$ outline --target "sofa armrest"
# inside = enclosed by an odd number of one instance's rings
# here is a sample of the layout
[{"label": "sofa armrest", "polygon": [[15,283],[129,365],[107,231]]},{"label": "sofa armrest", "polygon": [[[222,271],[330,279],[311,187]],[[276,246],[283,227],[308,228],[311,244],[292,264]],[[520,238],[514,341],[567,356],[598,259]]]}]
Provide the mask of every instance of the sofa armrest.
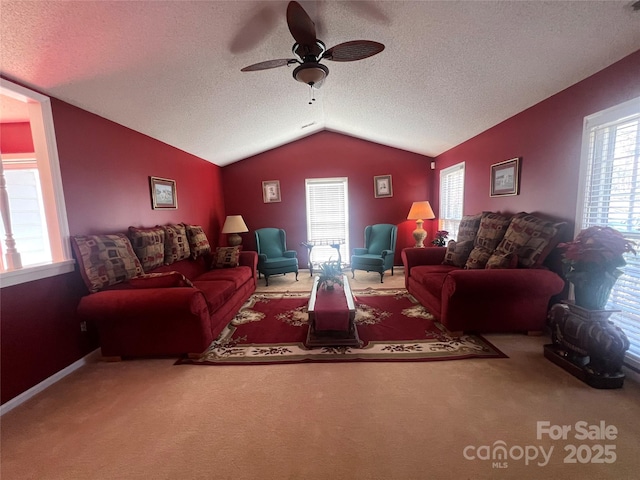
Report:
[{"label": "sofa armrest", "polygon": [[354,248],[353,253],[355,255],[364,255],[368,253],[368,249],[366,248]]},{"label": "sofa armrest", "polygon": [[395,251],[391,250],[386,249],[388,250],[384,250],[381,252],[381,256],[384,258],[388,255],[393,255]]},{"label": "sofa armrest", "polygon": [[406,276],[410,276],[410,271],[412,267],[422,265],[434,265],[441,264],[444,259],[446,251],[446,247],[435,247],[417,248],[411,247],[402,249],[401,255]]},{"label": "sofa armrest", "polygon": [[443,296],[462,295],[471,295],[475,297],[489,296],[495,297],[498,292],[500,297],[506,298],[525,295],[533,297],[541,295],[546,296],[556,295],[562,291],[565,285],[562,278],[549,270],[541,268],[530,268],[526,269],[503,269],[453,270],[446,276],[443,288]]},{"label": "sofa armrest", "polygon": [[195,317],[208,318],[208,309],[204,293],[195,287],[172,287],[170,288],[159,288],[116,290],[101,291],[82,298],[78,307],[78,314],[85,318],[93,320],[125,321],[131,318],[141,317],[158,319],[183,314],[188,314]]},{"label": "sofa armrest", "polygon": [[239,265],[244,266],[250,266],[254,271],[257,267],[258,260],[258,256],[257,252],[253,251],[240,251],[239,261]]},{"label": "sofa armrest", "polygon": [[283,256],[286,258],[297,258],[297,252],[294,250],[288,250],[283,252]]}]

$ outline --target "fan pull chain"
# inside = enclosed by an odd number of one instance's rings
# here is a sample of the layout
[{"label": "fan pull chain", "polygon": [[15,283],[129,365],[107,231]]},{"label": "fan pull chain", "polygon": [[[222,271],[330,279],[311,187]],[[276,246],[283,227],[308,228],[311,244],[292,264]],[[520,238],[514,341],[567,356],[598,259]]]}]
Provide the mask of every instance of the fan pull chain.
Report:
[{"label": "fan pull chain", "polygon": [[314,102],[316,101],[315,96],[315,94],[313,90],[313,86],[312,85],[308,85],[310,86],[310,96],[311,98],[309,102],[308,101],[309,105],[311,105],[313,101]]}]

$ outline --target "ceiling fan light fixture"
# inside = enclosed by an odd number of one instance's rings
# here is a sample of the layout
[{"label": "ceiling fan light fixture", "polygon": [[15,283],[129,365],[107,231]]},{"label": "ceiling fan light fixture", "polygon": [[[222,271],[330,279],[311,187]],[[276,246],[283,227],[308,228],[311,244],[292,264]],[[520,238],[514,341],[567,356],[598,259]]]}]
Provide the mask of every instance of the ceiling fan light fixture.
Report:
[{"label": "ceiling fan light fixture", "polygon": [[293,72],[293,77],[300,82],[312,86],[316,86],[316,88],[321,85],[324,80],[329,73],[329,69],[325,66],[321,64],[313,62],[314,63],[304,63],[298,66]]}]

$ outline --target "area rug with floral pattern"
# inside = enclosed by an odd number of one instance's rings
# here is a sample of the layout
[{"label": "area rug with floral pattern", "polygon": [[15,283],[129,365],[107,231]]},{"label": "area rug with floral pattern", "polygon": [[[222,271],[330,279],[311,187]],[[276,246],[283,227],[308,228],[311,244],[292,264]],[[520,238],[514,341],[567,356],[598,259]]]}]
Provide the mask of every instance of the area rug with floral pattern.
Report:
[{"label": "area rug with floral pattern", "polygon": [[503,358],[507,356],[479,335],[453,336],[404,289],[374,290],[353,291],[356,307],[355,323],[363,346],[359,348],[347,346],[306,348],[305,343],[308,330],[308,312],[309,293],[295,292],[254,293],[219,336],[199,358],[180,358],[177,364],[214,365],[294,363],[303,362],[372,361],[431,361],[473,358]]}]

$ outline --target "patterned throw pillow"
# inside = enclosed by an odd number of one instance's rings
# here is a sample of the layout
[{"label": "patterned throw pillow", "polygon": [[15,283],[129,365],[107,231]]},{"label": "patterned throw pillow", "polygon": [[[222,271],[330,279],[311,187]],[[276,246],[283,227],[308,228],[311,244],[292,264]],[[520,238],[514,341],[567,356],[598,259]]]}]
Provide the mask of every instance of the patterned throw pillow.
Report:
[{"label": "patterned throw pillow", "polygon": [[444,260],[441,264],[447,265],[451,265],[463,268],[473,248],[473,240],[457,241],[452,240],[448,242]]},{"label": "patterned throw pillow", "polygon": [[460,222],[458,231],[457,240],[459,242],[470,241],[474,241],[480,226],[480,224],[483,214],[479,213],[480,214],[463,216]]},{"label": "patterned throw pillow", "polygon": [[183,287],[194,287],[193,283],[181,273],[176,271],[169,272],[153,273],[143,275],[130,280],[130,285],[135,288],[160,288]]},{"label": "patterned throw pillow", "polygon": [[468,258],[465,264],[465,269],[484,269],[488,261],[492,254],[492,251],[484,247],[480,246],[476,246],[470,253]]},{"label": "patterned throw pillow", "polygon": [[129,227],[128,234],[134,251],[140,261],[145,272],[152,270],[164,264],[164,249],[165,233],[164,229],[160,227],[144,229]]},{"label": "patterned throw pillow", "polygon": [[485,265],[485,269],[512,269],[517,268],[518,264],[518,256],[513,253],[502,254],[504,253],[494,253],[490,257]]},{"label": "patterned throw pillow", "polygon": [[211,247],[202,227],[198,226],[185,224],[187,236],[191,253],[191,258],[195,259],[203,255],[211,254]]},{"label": "patterned throw pillow", "polygon": [[126,281],[143,273],[142,265],[136,256],[129,240],[125,234],[114,234],[112,235],[81,235],[72,237],[72,245],[78,262],[81,275],[90,292],[94,293],[105,287]]},{"label": "patterned throw pillow", "polygon": [[162,227],[165,232],[165,251],[164,262],[166,266],[178,261],[189,258],[190,254],[189,244],[187,239],[185,226],[182,224],[176,224],[174,225],[167,225]]},{"label": "patterned throw pillow", "polygon": [[212,267],[215,268],[230,268],[237,267],[239,262],[240,248],[237,246],[233,247],[219,247],[216,249],[214,261]]},{"label": "patterned throw pillow", "polygon": [[503,238],[508,227],[512,219],[496,213],[485,213],[482,217],[478,231],[475,240],[474,245],[477,247],[483,247],[492,253]]},{"label": "patterned throw pillow", "polygon": [[547,221],[533,215],[523,212],[514,216],[503,238],[500,243],[496,248],[496,253],[505,255],[512,253],[517,254],[519,266],[527,268],[542,262],[545,258],[540,258],[544,251],[549,252],[547,248],[552,241],[558,237],[558,233],[562,224]]}]

